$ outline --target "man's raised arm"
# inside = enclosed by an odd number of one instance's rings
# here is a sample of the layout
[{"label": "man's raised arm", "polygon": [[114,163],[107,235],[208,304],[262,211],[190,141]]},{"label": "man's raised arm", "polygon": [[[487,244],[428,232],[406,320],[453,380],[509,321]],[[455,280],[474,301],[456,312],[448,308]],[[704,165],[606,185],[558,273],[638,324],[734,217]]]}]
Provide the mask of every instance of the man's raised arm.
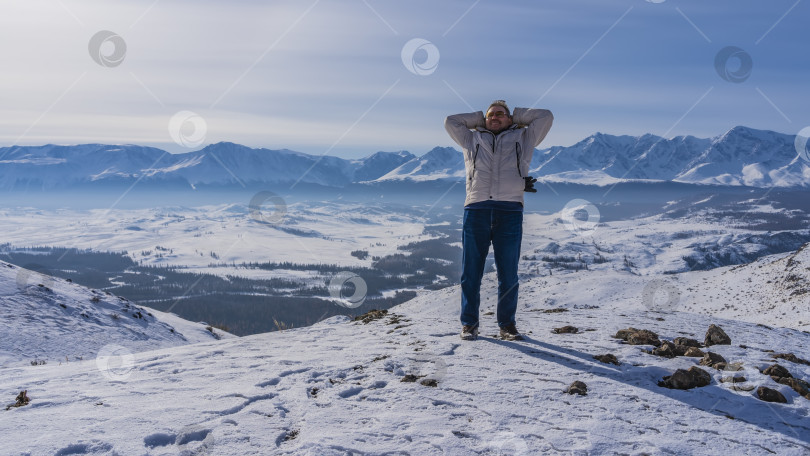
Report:
[{"label": "man's raised arm", "polygon": [[521,108],[515,107],[513,114],[513,122],[519,125],[523,125],[527,126],[525,137],[526,145],[535,148],[541,143],[548,133],[552,125],[554,118],[550,110],[543,109]]},{"label": "man's raised arm", "polygon": [[465,150],[470,150],[473,133],[469,130],[485,126],[485,121],[482,110],[477,112],[460,114],[448,116],[445,120],[445,127],[451,138]]}]

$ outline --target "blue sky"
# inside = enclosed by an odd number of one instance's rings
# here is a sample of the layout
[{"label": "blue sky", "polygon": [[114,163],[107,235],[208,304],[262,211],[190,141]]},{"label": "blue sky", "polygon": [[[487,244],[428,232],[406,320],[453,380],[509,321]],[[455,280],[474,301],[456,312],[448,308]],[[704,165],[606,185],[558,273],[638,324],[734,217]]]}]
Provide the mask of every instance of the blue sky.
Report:
[{"label": "blue sky", "polygon": [[[253,146],[356,158],[381,150],[407,150],[420,155],[435,146],[453,145],[442,126],[445,115],[486,108],[492,99],[505,98],[511,106],[542,107],[554,111],[555,125],[542,147],[572,144],[594,133],[718,136],[737,124],[793,134],[810,125],[806,96],[810,67],[808,59],[810,0],[745,1],[509,1],[481,0],[415,1],[371,0],[239,1],[163,0],[99,2],[67,0],[5,0],[0,9],[0,58],[3,63],[0,145],[24,144],[135,143],[183,152],[224,140]],[[752,62],[736,83],[722,78],[714,59],[728,45],[740,48],[736,55]],[[122,49],[111,40],[103,41],[93,59],[90,52],[91,37],[106,29],[127,46],[120,62],[103,61]],[[414,51],[410,71],[402,57],[403,47],[414,38],[430,43]],[[731,56],[719,69],[735,74],[743,60]],[[429,56],[438,64],[418,71]],[[194,113],[181,115],[170,131],[170,120],[179,112]]]}]

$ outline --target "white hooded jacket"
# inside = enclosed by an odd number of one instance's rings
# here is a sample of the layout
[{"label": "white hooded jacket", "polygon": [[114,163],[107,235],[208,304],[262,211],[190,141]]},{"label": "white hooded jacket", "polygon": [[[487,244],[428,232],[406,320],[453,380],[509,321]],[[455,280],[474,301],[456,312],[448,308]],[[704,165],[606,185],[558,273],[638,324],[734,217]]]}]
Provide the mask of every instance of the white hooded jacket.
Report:
[{"label": "white hooded jacket", "polygon": [[535,149],[546,136],[553,122],[553,114],[547,109],[514,108],[511,126],[497,135],[486,129],[483,112],[451,115],[446,118],[445,127],[452,138],[463,150],[466,173],[466,194],[465,205],[483,201],[507,201],[523,203],[525,182],[523,178],[528,176],[528,169]]}]

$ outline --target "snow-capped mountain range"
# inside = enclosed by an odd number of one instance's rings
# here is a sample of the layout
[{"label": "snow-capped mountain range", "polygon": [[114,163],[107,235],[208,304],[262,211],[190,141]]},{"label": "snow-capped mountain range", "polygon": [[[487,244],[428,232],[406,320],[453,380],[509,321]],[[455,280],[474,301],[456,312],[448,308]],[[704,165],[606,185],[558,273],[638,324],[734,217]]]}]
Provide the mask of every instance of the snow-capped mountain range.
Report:
[{"label": "snow-capped mountain range", "polygon": [[[376,153],[364,158],[351,160],[330,156],[311,155],[284,149],[280,150],[258,149],[225,142],[210,145],[198,151],[174,155],[156,148],[133,145],[72,145],[19,146],[0,148],[0,190],[47,190],[104,183],[111,184],[172,185],[181,188],[197,188],[201,186],[249,187],[255,185],[282,185],[309,184],[340,188],[354,183],[404,181],[464,180],[464,165],[461,153],[454,148],[436,147],[420,157],[406,151]],[[736,127],[720,136],[708,140],[685,135],[667,139],[649,134],[638,137],[595,134],[572,146],[535,150],[530,173],[545,180],[605,185],[628,180],[663,181],[734,186],[771,187],[810,187],[810,164],[800,157],[794,146],[795,136],[743,127]]]}]

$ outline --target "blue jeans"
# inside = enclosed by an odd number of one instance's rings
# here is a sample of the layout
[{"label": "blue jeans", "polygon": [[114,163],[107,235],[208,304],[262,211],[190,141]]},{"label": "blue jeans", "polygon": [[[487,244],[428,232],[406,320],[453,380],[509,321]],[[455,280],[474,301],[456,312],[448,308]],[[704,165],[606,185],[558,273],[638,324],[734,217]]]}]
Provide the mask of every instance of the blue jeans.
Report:
[{"label": "blue jeans", "polygon": [[501,327],[515,323],[518,294],[518,266],[521,244],[523,215],[522,211],[507,211],[495,209],[464,209],[462,238],[463,248],[461,287],[462,292],[461,319],[462,325],[479,326],[480,287],[490,243],[493,247],[498,279],[497,323]]}]

